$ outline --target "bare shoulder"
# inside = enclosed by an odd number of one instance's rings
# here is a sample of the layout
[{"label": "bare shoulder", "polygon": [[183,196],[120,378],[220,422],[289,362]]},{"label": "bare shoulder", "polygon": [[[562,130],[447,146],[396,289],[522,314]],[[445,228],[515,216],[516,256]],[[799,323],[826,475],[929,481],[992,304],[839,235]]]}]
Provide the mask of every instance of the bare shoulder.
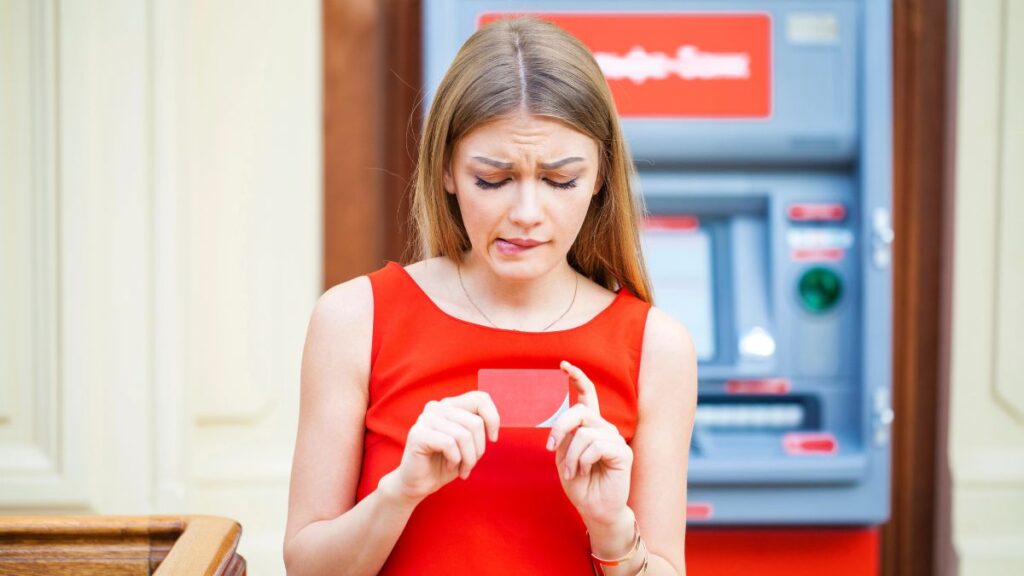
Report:
[{"label": "bare shoulder", "polygon": [[373,322],[373,293],[369,278],[365,275],[353,279],[334,286],[321,295],[313,310],[307,334],[305,359],[308,367],[310,363],[336,374],[340,372],[355,376],[369,376],[369,355],[372,342]]},{"label": "bare shoulder", "polygon": [[325,324],[324,328],[333,329],[344,328],[349,330],[368,320],[372,327],[373,307],[373,295],[372,288],[369,278],[364,275],[336,285],[332,287],[322,294],[318,300],[314,309],[311,323]]},{"label": "bare shoulder", "polygon": [[644,335],[644,351],[649,350],[657,354],[668,353],[676,356],[682,353],[693,353],[693,343],[689,332],[685,326],[660,308],[652,305],[648,312]]},{"label": "bare shoulder", "polygon": [[652,306],[649,310],[644,332],[640,371],[641,389],[660,388],[667,386],[678,387],[681,383],[683,388],[696,388],[696,354],[691,335],[684,325],[659,308]]}]

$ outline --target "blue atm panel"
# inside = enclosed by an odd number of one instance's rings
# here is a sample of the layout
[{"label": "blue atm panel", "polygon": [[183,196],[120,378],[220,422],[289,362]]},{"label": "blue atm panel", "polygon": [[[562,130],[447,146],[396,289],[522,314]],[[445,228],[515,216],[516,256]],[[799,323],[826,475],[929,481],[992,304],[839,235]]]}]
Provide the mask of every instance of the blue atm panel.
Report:
[{"label": "blue atm panel", "polygon": [[[767,174],[645,172],[640,176],[649,211],[656,215],[642,236],[658,304],[687,323],[695,339],[699,360],[700,396],[690,461],[690,501],[709,512],[708,522],[733,524],[788,523],[878,523],[888,514],[888,390],[866,386],[862,361],[864,289],[860,264],[865,260],[858,225],[862,218],[853,180],[840,173],[777,172]],[[802,211],[825,211],[822,221],[808,221]]]},{"label": "blue atm panel", "polygon": [[[694,338],[699,360],[699,396],[689,471],[690,524],[718,525],[874,525],[888,518],[890,469],[891,265],[890,3],[849,0],[681,1],[603,1],[432,0],[424,8],[425,67],[428,99],[463,41],[483,23],[506,14],[531,13],[558,23],[588,44],[608,78],[638,170],[638,183],[650,215],[641,236],[658,306],[687,324]],[[730,77],[755,97],[730,105]],[[709,96],[726,104],[697,110]],[[654,95],[650,107],[638,101],[647,89]],[[658,106],[683,112],[657,115]],[[611,21],[617,34],[607,33]]]}]

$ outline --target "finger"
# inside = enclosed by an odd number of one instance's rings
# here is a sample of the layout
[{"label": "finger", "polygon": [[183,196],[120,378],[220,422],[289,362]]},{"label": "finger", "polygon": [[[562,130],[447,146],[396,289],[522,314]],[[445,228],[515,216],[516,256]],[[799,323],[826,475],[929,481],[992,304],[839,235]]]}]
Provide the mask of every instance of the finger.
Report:
[{"label": "finger", "polygon": [[568,480],[574,477],[579,469],[579,463],[580,457],[594,442],[598,440],[598,436],[592,428],[578,428],[575,433],[572,440],[568,444],[561,470],[563,477]]},{"label": "finger", "polygon": [[441,453],[445,458],[447,464],[446,468],[450,472],[458,468],[463,460],[456,441],[450,436],[432,429],[425,425],[416,425],[409,437],[417,448],[419,446],[419,453],[426,456],[431,456],[436,453]]},{"label": "finger", "polygon": [[[600,462],[607,467],[615,469],[631,470],[633,461],[633,453],[631,448],[620,435],[612,437],[600,437],[589,450],[599,450],[597,454],[585,452],[579,457],[580,474],[589,474],[596,463]],[[586,472],[581,468],[587,466]]]},{"label": "finger", "polygon": [[468,478],[469,474],[476,463],[478,459],[474,442],[470,431],[457,423],[446,419],[438,415],[431,415],[427,422],[432,429],[450,436],[455,440],[461,455],[461,464],[459,470],[459,475],[464,479]]},{"label": "finger", "polygon": [[461,395],[444,399],[448,404],[468,411],[477,414],[483,418],[488,438],[493,442],[498,441],[498,434],[500,426],[500,416],[496,407],[492,399],[488,393],[481,391],[471,391]]},{"label": "finger", "polygon": [[458,470],[459,476],[465,479],[469,476],[478,459],[475,444],[469,431],[457,423],[440,417],[437,421],[431,423],[434,430],[452,437],[456,444],[461,456],[460,464]]},{"label": "finger", "polygon": [[582,404],[576,404],[570,408],[558,418],[552,427],[549,437],[548,446],[549,450],[557,450],[562,444],[568,434],[583,426],[598,428],[605,428],[603,419],[588,407]]},{"label": "finger", "polygon": [[558,474],[561,475],[564,469],[565,458],[569,448],[575,435],[575,431],[568,434],[557,449],[555,458],[556,464],[556,469]]},{"label": "finger", "polygon": [[451,405],[445,405],[443,409],[443,416],[452,421],[457,423],[471,432],[478,458],[484,454],[486,448],[485,431],[485,427],[483,419],[480,415]]},{"label": "finger", "polygon": [[562,361],[560,367],[569,377],[571,384],[576,387],[579,397],[579,402],[591,408],[598,414],[600,414],[599,400],[597,394],[596,387],[586,374],[579,368],[567,361]]},{"label": "finger", "polygon": [[581,453],[578,459],[578,471],[581,476],[588,476],[591,472],[593,466],[604,459],[607,453],[608,442],[603,439],[598,439],[588,445],[586,449]]}]

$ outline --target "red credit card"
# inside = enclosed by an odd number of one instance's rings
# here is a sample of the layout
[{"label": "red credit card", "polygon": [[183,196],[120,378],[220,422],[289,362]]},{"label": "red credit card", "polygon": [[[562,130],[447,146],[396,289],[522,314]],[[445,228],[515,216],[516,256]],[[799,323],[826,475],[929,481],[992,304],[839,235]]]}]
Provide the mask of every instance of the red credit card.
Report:
[{"label": "red credit card", "polygon": [[478,389],[488,393],[495,404],[500,416],[501,427],[538,428],[551,427],[557,419],[569,406],[569,382],[567,373],[557,369],[481,369],[478,373]]}]

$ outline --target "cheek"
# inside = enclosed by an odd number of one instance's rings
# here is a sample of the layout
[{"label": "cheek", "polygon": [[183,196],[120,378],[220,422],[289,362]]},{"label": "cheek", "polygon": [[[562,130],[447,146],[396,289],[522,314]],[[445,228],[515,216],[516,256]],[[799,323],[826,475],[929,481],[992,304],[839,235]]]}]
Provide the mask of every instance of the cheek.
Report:
[{"label": "cheek", "polygon": [[474,190],[475,186],[474,181],[459,181],[459,189],[458,202],[463,223],[470,237],[481,234],[488,235],[488,230],[500,216],[493,202],[489,202]]},{"label": "cheek", "polygon": [[584,221],[593,198],[587,191],[590,188],[586,188],[578,193],[568,197],[563,198],[555,213],[559,215],[560,227],[572,233],[573,237],[577,235]]}]

